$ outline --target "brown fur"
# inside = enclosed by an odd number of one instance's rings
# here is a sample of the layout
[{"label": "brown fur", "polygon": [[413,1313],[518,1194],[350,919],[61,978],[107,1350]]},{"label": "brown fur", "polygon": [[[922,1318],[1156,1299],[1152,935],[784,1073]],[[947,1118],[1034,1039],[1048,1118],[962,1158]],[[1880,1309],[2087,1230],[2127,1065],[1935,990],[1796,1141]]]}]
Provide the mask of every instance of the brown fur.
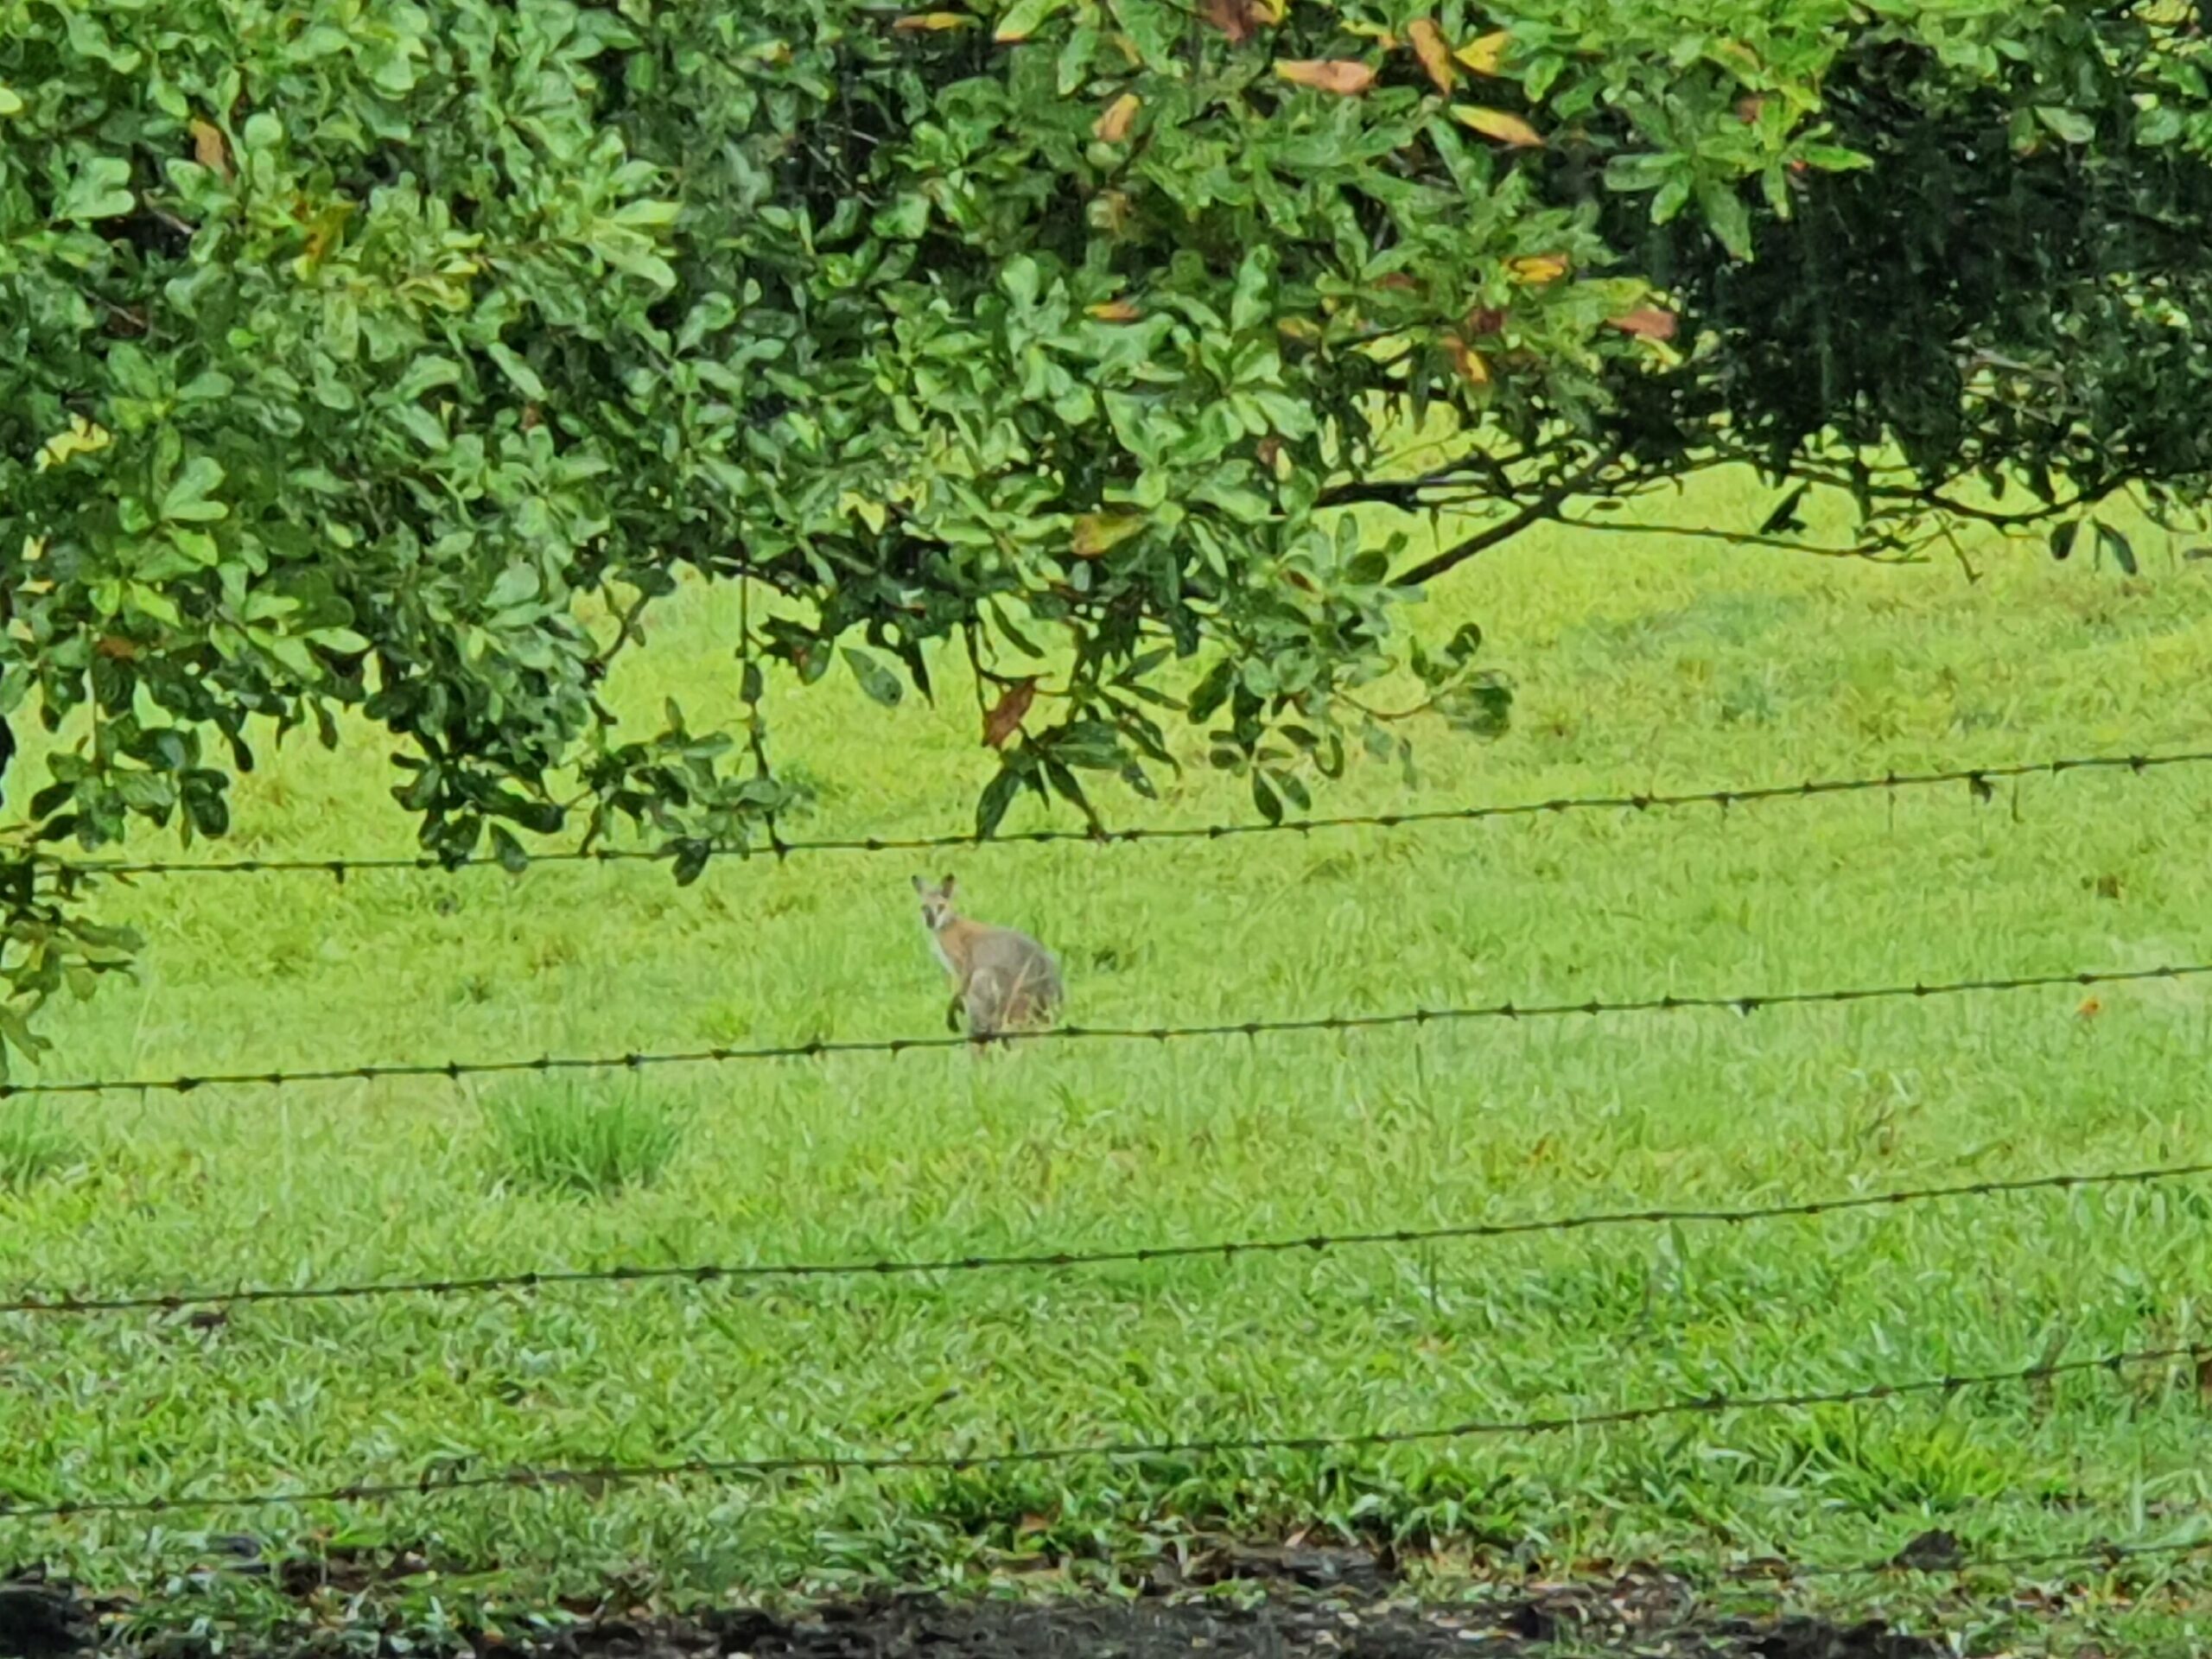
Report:
[{"label": "brown fur", "polygon": [[1050,1025],[1065,1001],[1065,990],[1057,963],[1045,948],[1027,934],[969,920],[953,908],[954,879],[949,876],[934,887],[918,876],[912,884],[921,899],[924,925],[955,987],[947,1023],[965,1026],[970,1038],[981,1043],[1008,1033]]}]

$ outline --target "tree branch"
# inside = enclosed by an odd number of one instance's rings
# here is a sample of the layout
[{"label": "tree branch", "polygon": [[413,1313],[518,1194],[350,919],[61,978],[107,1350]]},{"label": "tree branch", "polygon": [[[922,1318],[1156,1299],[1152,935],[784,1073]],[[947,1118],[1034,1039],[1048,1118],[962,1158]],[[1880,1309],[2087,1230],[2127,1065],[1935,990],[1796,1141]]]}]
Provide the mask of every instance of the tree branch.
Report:
[{"label": "tree branch", "polygon": [[1619,450],[1608,450],[1587,467],[1554,484],[1511,516],[1470,537],[1394,579],[1394,587],[1422,586],[1471,558],[1511,538],[1541,521],[1556,517],[1566,500],[1586,491],[1597,478],[1619,459]]},{"label": "tree branch", "polygon": [[1789,551],[1821,558],[1859,560],[1877,564],[1918,563],[1923,561],[1903,549],[1873,544],[1848,547],[1823,546],[1799,542],[1785,537],[1751,532],[1737,532],[1712,527],[1674,525],[1559,517],[1558,523],[1580,531],[1711,540],[1732,545]]}]

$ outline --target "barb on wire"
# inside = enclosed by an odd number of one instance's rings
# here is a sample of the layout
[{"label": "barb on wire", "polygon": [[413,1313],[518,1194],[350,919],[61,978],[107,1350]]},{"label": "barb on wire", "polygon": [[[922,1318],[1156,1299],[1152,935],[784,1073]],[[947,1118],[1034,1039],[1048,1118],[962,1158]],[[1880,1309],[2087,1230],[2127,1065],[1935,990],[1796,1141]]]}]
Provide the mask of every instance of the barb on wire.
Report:
[{"label": "barb on wire", "polygon": [[801,1472],[836,1476],[911,1471],[948,1472],[1094,1460],[1119,1461],[1371,1449],[1476,1439],[1535,1437],[1637,1425],[1675,1417],[1815,1408],[1922,1396],[1949,1397],[1967,1390],[2212,1358],[2212,1345],[2176,1344],[1980,1373],[1955,1374],[1834,1389],[1738,1395],[1721,1393],[1585,1413],[1503,1420],[1474,1419],[1438,1426],[1351,1433],[1091,1442],[966,1453],[794,1454],[739,1459],[696,1458],[663,1463],[607,1463],[477,1471],[446,1458],[414,1479],[389,1478],[330,1486],[213,1495],[188,1492],[156,1497],[66,1500],[0,1506],[0,1520],[57,1519],[115,1515],[161,1515],[319,1503],[374,1503],[490,1489],[575,1487],[594,1492],[607,1486],[700,1478],[750,1478]]},{"label": "barb on wire", "polygon": [[2187,979],[2212,975],[2212,962],[2126,970],[2082,971],[1802,991],[1646,997],[1626,1000],[1427,1007],[1351,1015],[1328,1015],[1154,1027],[1067,1026],[979,1039],[963,1036],[881,1039],[817,1039],[801,1043],[588,1056],[550,1056],[466,1061],[384,1063],[292,1070],[273,1069],[145,1077],[0,1084],[0,1100],[29,1095],[91,1096],[110,1093],[188,1093],[214,1086],[286,1087],[313,1084],[624,1070],[948,1051],[993,1044],[1028,1046],[1096,1042],[1151,1042],[1388,1030],[1493,1020],[1514,1020],[1726,1011],[1747,1016],[1770,1009]]},{"label": "barb on wire", "polygon": [[942,1257],[729,1264],[621,1265],[602,1268],[537,1270],[467,1277],[107,1294],[28,1290],[0,1303],[0,1314],[76,1315],[417,1296],[459,1296],[592,1285],[631,1286],[663,1281],[698,1286],[779,1279],[915,1276],[983,1271],[1046,1271],[1393,1246],[1485,1240],[1630,1226],[1714,1224],[1738,1224],[1792,1217],[1809,1218],[1949,1200],[2159,1184],[2212,1176],[2212,1162],[2122,1171],[2002,1179],[1735,1208],[1692,1207],[1607,1211],[1540,1218],[1166,1245]]},{"label": "barb on wire", "polygon": [[[787,841],[771,832],[772,847],[719,849],[715,855],[744,860],[769,852],[779,859],[796,854],[867,854],[1065,842],[1110,846],[1362,828],[1391,830],[1589,810],[1645,811],[1703,807],[1730,807],[1856,793],[1962,785],[1984,800],[1999,781],[2096,771],[2133,773],[2212,762],[2212,751],[2057,758],[2047,760],[1715,789],[1697,791],[1610,793],[1380,814],[1358,814],[1184,826],[1041,830],[980,836],[965,832],[907,837],[873,836]],[[66,860],[67,868],[79,874],[128,878],[201,874],[318,874],[342,880],[355,872],[508,868],[494,857],[445,861],[432,855],[244,858],[190,861]],[[680,856],[677,849],[588,849],[531,854],[527,864],[659,862]]]}]

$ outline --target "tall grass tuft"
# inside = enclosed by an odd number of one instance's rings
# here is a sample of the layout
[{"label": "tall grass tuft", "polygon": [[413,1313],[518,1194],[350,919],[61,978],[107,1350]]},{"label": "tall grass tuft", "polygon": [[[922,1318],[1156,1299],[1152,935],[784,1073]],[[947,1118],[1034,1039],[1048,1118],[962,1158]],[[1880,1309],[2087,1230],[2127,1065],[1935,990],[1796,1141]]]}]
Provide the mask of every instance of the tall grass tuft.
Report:
[{"label": "tall grass tuft", "polygon": [[639,1090],[598,1091],[571,1084],[536,1084],[498,1091],[486,1103],[486,1117],[492,1134],[494,1183],[584,1198],[602,1197],[652,1182],[665,1171],[681,1145],[684,1127],[681,1113]]}]

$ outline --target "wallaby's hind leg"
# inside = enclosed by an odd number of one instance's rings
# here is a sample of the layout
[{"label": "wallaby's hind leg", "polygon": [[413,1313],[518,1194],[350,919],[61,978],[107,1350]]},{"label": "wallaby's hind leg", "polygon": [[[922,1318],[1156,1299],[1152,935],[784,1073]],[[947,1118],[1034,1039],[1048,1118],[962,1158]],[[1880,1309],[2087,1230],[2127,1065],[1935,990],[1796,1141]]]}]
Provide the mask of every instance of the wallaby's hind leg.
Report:
[{"label": "wallaby's hind leg", "polygon": [[979,1055],[998,1038],[1003,1027],[1004,997],[995,973],[986,970],[974,975],[965,989],[964,1003],[968,1031],[974,1052]]},{"label": "wallaby's hind leg", "polygon": [[945,1015],[946,1030],[955,1033],[960,1032],[965,1024],[966,1008],[965,999],[962,994],[956,992],[949,1001]]}]

